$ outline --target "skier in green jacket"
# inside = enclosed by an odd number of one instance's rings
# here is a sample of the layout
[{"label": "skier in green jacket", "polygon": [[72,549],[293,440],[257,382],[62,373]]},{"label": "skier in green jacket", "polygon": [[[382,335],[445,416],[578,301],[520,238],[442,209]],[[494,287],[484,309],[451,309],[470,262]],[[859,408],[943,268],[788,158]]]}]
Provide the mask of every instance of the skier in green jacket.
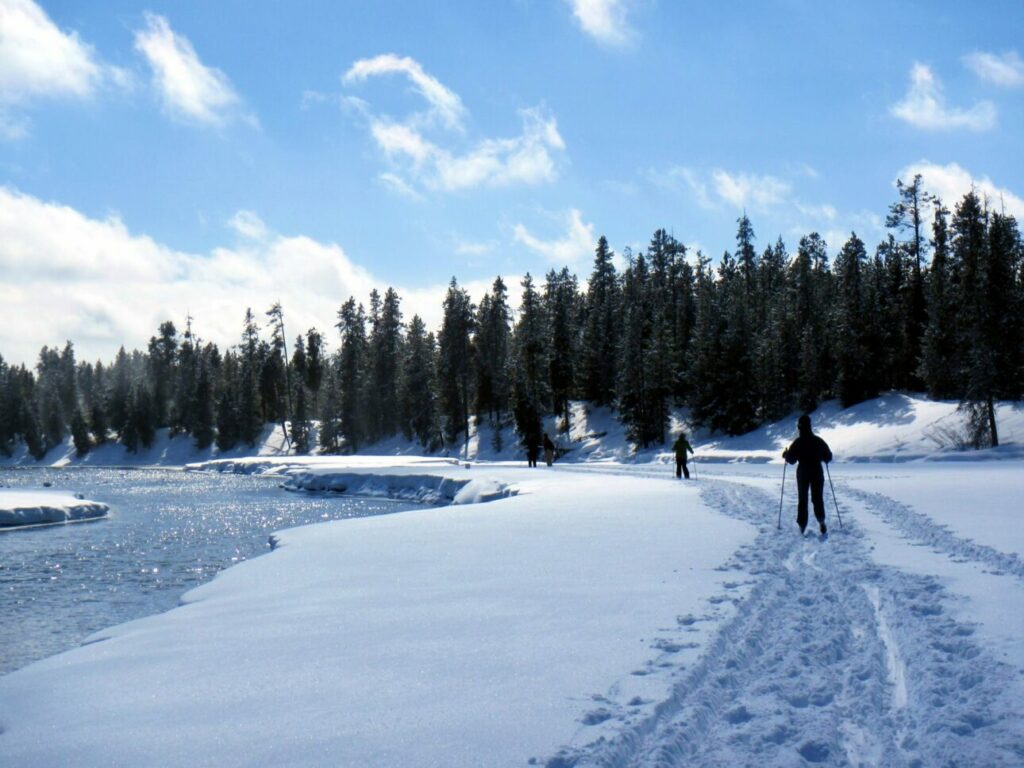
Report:
[{"label": "skier in green jacket", "polygon": [[693,454],[694,450],[687,440],[685,433],[681,432],[674,443],[673,448],[676,460],[676,474],[677,478],[684,477],[689,480],[690,476],[687,465],[687,452]]}]

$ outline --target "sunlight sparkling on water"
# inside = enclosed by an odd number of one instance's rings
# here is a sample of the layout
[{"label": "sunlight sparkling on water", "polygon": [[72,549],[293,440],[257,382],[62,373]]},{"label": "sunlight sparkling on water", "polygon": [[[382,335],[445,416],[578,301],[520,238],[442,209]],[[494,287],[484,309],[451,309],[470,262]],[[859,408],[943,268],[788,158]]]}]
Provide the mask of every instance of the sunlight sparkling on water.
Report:
[{"label": "sunlight sparkling on water", "polygon": [[288,493],[278,488],[276,480],[268,478],[173,471],[76,468],[67,470],[34,469],[0,471],[0,485],[35,489],[50,481],[55,489],[74,491],[111,506],[110,518],[93,522],[0,532],[0,675],[77,645],[91,633],[109,626],[175,607],[185,591],[207,581],[226,566],[269,551],[269,534],[282,529],[327,520],[383,514],[409,509],[412,505],[384,500]]}]

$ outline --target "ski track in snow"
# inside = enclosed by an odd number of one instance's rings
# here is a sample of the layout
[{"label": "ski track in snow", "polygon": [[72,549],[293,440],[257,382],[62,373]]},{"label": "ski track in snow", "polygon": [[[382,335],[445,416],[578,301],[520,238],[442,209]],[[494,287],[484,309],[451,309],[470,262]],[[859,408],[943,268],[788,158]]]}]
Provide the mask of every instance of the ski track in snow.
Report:
[{"label": "ski track in snow", "polygon": [[848,496],[862,502],[868,511],[875,514],[895,529],[907,539],[946,554],[952,559],[958,562],[974,561],[988,568],[990,573],[997,575],[1009,574],[1024,582],[1024,562],[1017,554],[1001,552],[993,548],[958,536],[945,526],[902,503],[881,494],[855,489],[844,483],[842,489],[844,497]]},{"label": "ski track in snow", "polygon": [[[952,598],[936,579],[873,563],[867,538],[852,519],[822,542],[817,536],[800,537],[789,519],[781,532],[775,528],[778,502],[757,488],[718,479],[699,480],[704,502],[719,512],[754,524],[760,531],[753,545],[739,549],[722,569],[741,572],[756,580],[746,596],[712,596],[708,613],[727,599],[736,605],[691,667],[679,671],[668,698],[644,709],[617,700],[618,683],[601,699],[602,707],[581,717],[582,728],[570,746],[540,763],[552,768],[576,766],[887,766],[917,768],[936,766],[1019,766],[1024,764],[1024,732],[1014,695],[1017,670],[993,658],[973,639],[974,627],[955,620],[947,609]],[[954,556],[979,560],[1019,578],[1011,557],[957,538],[936,523],[885,496],[851,491],[904,535],[940,546]],[[588,743],[587,729],[598,725],[601,732]],[[653,669],[669,666],[654,660]]]}]

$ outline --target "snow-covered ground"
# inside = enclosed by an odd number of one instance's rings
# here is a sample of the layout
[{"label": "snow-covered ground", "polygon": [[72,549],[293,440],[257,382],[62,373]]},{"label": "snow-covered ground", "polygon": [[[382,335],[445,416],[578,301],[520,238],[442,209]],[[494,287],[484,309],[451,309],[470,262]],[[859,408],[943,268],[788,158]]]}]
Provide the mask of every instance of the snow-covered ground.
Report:
[{"label": "snow-covered ground", "polygon": [[167,765],[647,765],[1018,766],[1024,762],[1024,531],[1017,521],[1024,492],[1024,463],[1016,453],[1023,430],[1016,406],[1000,408],[1005,448],[967,455],[952,450],[951,406],[892,396],[845,412],[824,410],[815,419],[839,459],[830,467],[836,497],[826,488],[830,537],[799,537],[795,529],[793,471],[787,473],[781,530],[777,528],[782,470],[777,454],[792,436],[793,423],[779,423],[746,437],[714,441],[697,433],[696,481],[676,481],[660,450],[629,458],[613,422],[600,413],[576,413],[572,453],[593,459],[528,470],[518,461],[457,461],[406,457],[241,458],[200,468],[275,474],[296,492],[338,491],[466,502],[282,531],[273,552],[229,569],[188,595],[179,609],[103,631],[83,646],[0,678],[0,756],[12,765]]},{"label": "snow-covered ground", "polygon": [[80,498],[64,491],[28,490],[0,488],[0,529],[11,527],[74,522],[102,517],[108,513],[109,507],[105,504]]}]

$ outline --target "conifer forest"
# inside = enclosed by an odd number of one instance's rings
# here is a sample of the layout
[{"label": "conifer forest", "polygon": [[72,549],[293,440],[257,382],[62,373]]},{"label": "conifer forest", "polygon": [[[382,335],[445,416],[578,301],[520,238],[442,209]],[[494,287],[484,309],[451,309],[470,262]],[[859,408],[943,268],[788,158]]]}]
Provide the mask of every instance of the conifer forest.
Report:
[{"label": "conifer forest", "polygon": [[692,251],[659,228],[644,251],[617,257],[601,237],[585,284],[567,268],[509,286],[498,276],[486,296],[471,297],[453,277],[443,301],[443,322],[435,332],[418,316],[406,317],[396,290],[340,299],[336,326],[288,336],[284,308],[244,312],[237,345],[224,349],[203,340],[193,321],[161,323],[145,350],[120,350],[112,361],[77,361],[73,342],[42,349],[33,368],[0,361],[0,453],[10,455],[21,442],[38,459],[70,435],[79,454],[115,439],[131,451],[151,444],[159,428],[190,436],[197,448],[252,445],[267,422],[282,423],[296,452],[312,450],[312,424],[319,422],[319,450],[344,454],[400,432],[432,452],[454,444],[468,433],[471,415],[494,426],[513,426],[520,441],[537,440],[543,418],[556,415],[560,429],[568,429],[572,399],[614,408],[638,448],[666,441],[671,407],[689,407],[690,423],[732,436],[835,397],[846,407],[888,391],[913,391],[960,402],[976,448],[999,444],[994,402],[1020,398],[1024,387],[1024,252],[1017,221],[974,191],[948,205],[927,192],[919,178],[899,183],[885,219],[888,235],[879,243],[866,243],[853,232],[832,258],[817,232],[801,237],[794,250],[779,239],[759,242],[746,214],[738,219],[735,244],[718,258]]}]

